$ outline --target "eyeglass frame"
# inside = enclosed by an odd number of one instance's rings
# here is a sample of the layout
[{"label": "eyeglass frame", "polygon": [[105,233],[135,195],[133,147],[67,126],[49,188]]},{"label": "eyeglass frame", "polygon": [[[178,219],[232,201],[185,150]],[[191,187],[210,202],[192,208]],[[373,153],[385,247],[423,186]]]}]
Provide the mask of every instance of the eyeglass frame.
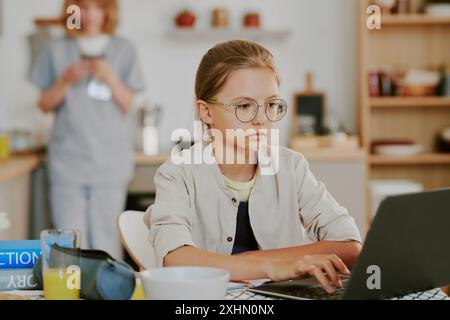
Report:
[{"label": "eyeglass frame", "polygon": [[[238,120],[243,123],[248,123],[254,120],[257,116],[259,112],[259,108],[263,107],[265,108],[265,112],[264,112],[267,119],[273,123],[276,123],[280,121],[284,118],[287,113],[287,110],[289,106],[287,102],[284,99],[280,98],[274,98],[270,100],[261,105],[257,103],[257,101],[250,99],[243,99],[243,101],[249,101],[253,102],[257,105],[258,109],[253,118],[248,121],[242,121],[237,115],[237,109],[238,105],[230,103],[227,103],[215,100],[210,100],[204,101],[210,104],[212,104],[221,105],[228,108],[234,107],[235,115]],[[286,106],[286,110],[282,117],[278,120],[275,121],[271,120],[267,114],[267,108],[269,103],[275,100],[283,101]]]}]

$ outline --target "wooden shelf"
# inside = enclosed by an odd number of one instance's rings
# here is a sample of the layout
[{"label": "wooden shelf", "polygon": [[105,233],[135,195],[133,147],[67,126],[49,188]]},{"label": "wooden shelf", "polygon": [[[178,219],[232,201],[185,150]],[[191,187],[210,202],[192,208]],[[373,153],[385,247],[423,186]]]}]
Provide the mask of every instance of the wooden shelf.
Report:
[{"label": "wooden shelf", "polygon": [[304,149],[300,150],[292,149],[299,152],[303,154],[308,161],[357,161],[361,160],[365,161],[366,154],[363,149],[351,149],[327,148],[319,148],[315,149]]},{"label": "wooden shelf", "polygon": [[169,39],[180,41],[224,41],[234,39],[241,39],[257,41],[265,40],[274,41],[282,41],[289,37],[291,31],[285,30],[269,30],[247,29],[236,30],[230,29],[209,29],[205,30],[191,29],[173,29],[168,34]]},{"label": "wooden shelf", "polygon": [[378,98],[370,98],[369,101],[371,108],[404,108],[427,107],[435,107],[450,108],[450,98],[444,97],[382,97]]},{"label": "wooden shelf", "polygon": [[370,155],[369,160],[371,165],[422,165],[445,164],[450,164],[450,154],[430,153],[421,154],[410,156],[396,156],[374,155]]},{"label": "wooden shelf", "polygon": [[[381,16],[381,30],[370,30],[366,28],[367,20],[365,13],[372,0],[360,0],[358,13],[359,25],[359,90],[360,105],[359,122],[363,147],[368,151],[371,147],[371,142],[377,139],[407,138],[423,146],[425,153],[416,155],[406,156],[367,155],[368,179],[388,179],[412,180],[422,184],[425,190],[450,187],[450,154],[438,153],[433,152],[437,133],[448,125],[450,113],[450,97],[369,97],[369,79],[367,71],[371,65],[381,66],[388,65],[404,68],[420,68],[445,64],[447,60],[450,47],[449,37],[450,33],[450,17],[440,17],[424,14],[386,15]],[[368,200],[366,211],[369,223],[371,208]],[[425,0],[420,0],[416,7],[422,6]]]},{"label": "wooden shelf", "polygon": [[64,20],[60,18],[37,18],[34,20],[34,24],[39,27],[60,26],[63,26],[64,24]]},{"label": "wooden shelf", "polygon": [[444,17],[432,16],[424,14],[411,14],[397,15],[391,14],[393,15],[386,15],[382,16],[382,21],[381,19],[382,26],[414,26],[435,25],[450,25],[450,17]]}]

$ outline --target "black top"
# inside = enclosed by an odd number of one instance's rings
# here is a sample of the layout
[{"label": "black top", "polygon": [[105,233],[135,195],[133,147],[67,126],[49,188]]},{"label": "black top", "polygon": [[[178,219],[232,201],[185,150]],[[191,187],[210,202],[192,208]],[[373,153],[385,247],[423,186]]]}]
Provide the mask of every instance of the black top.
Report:
[{"label": "black top", "polygon": [[233,247],[232,254],[237,254],[242,253],[248,251],[254,251],[259,249],[253,231],[251,227],[248,209],[248,202],[240,202],[238,210],[237,218],[235,239]]}]

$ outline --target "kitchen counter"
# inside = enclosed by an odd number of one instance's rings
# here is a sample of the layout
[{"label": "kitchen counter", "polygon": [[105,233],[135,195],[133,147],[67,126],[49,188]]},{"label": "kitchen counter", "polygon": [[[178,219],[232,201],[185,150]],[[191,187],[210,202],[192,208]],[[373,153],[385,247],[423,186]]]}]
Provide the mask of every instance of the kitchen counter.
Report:
[{"label": "kitchen counter", "polygon": [[[321,148],[313,150],[299,150],[305,157],[309,161],[353,161],[364,160],[366,155],[365,151],[362,149],[346,150],[326,148]],[[135,157],[136,165],[161,165],[171,157],[169,155],[165,155],[147,156],[141,152],[137,152]]]},{"label": "kitchen counter", "polygon": [[[46,156],[41,152],[35,152],[24,155],[12,155],[9,159],[0,161],[0,182],[7,181],[19,176],[31,173],[40,163]],[[364,152],[357,150],[358,151],[345,153],[323,152],[304,152],[305,157],[309,160],[325,160],[330,161],[335,160],[353,160],[360,159],[364,156]],[[138,151],[135,156],[135,162],[137,166],[159,166],[169,159],[169,155],[162,155],[148,156]]]},{"label": "kitchen counter", "polygon": [[14,178],[30,174],[34,169],[38,167],[42,157],[40,153],[32,153],[25,155],[13,155],[9,158],[5,160],[0,160],[0,182],[5,182],[14,179]]},{"label": "kitchen counter", "polygon": [[334,161],[338,162],[343,161],[357,161],[364,160],[366,156],[365,150],[361,149],[351,149],[347,150],[328,148],[319,148],[314,150],[299,150],[304,156],[308,161],[323,161],[327,162]]},{"label": "kitchen counter", "polygon": [[[0,182],[3,182],[11,180],[19,176],[30,174],[34,169],[38,167],[41,161],[45,159],[45,154],[38,152],[30,153],[26,155],[13,155],[5,160],[0,160]],[[142,153],[137,152],[135,158],[136,165],[160,165],[164,163],[169,157],[168,155],[164,155],[148,156]]]},{"label": "kitchen counter", "polygon": [[[17,177],[29,174],[45,159],[45,153],[39,152],[35,152],[24,155],[12,155],[9,159],[0,161],[0,182],[3,182],[11,180]],[[306,158],[311,161],[325,160],[326,161],[353,160],[359,160],[364,157],[364,153],[361,149],[354,152],[338,153],[324,151],[308,152],[303,152]],[[170,155],[162,155],[148,156],[140,152],[136,152],[135,157],[135,162],[136,166],[159,166],[169,159]]]},{"label": "kitchen counter", "polygon": [[141,152],[137,152],[135,155],[135,163],[137,166],[156,165],[158,166],[163,164],[166,160],[168,160],[170,156],[168,155],[162,155],[148,156]]}]

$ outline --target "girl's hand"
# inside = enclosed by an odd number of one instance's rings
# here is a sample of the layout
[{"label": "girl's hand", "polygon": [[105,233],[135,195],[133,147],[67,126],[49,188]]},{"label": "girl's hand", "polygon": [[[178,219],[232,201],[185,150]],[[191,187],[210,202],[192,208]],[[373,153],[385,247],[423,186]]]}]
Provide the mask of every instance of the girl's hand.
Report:
[{"label": "girl's hand", "polygon": [[89,69],[91,74],[97,79],[106,83],[106,84],[110,84],[116,79],[116,75],[113,69],[109,63],[104,59],[98,59],[91,62],[90,63],[90,67]]},{"label": "girl's hand", "polygon": [[346,275],[350,274],[349,270],[340,258],[336,255],[306,255],[301,258],[286,262],[285,260],[276,260],[271,262],[268,272],[268,277],[273,281],[279,281],[293,279],[305,274],[308,274],[316,278],[326,291],[331,294],[335,291],[331,285],[332,282],[337,287],[342,287],[342,284],[339,278],[337,270]]},{"label": "girl's hand", "polygon": [[85,62],[80,62],[82,63],[70,65],[64,72],[62,76],[62,81],[67,84],[71,85],[78,82],[87,76],[89,71],[88,66]]}]

